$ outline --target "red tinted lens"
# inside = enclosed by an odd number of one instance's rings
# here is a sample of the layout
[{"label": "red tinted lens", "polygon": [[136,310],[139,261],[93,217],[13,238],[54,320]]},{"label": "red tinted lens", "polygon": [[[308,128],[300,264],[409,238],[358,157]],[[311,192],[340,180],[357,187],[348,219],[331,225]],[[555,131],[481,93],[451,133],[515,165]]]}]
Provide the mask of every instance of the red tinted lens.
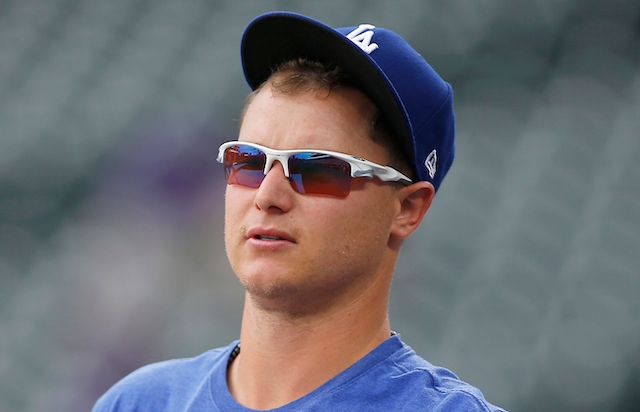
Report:
[{"label": "red tinted lens", "polygon": [[244,145],[235,145],[226,149],[224,153],[223,162],[226,180],[228,184],[235,184],[253,188],[258,188],[264,178],[264,169],[266,161],[266,157],[265,153],[258,149]]},{"label": "red tinted lens", "polygon": [[350,165],[346,162],[326,154],[314,153],[311,152],[292,155],[289,159],[289,164],[290,180],[295,190],[302,194],[320,194],[341,197],[345,197],[349,195],[351,182]]}]

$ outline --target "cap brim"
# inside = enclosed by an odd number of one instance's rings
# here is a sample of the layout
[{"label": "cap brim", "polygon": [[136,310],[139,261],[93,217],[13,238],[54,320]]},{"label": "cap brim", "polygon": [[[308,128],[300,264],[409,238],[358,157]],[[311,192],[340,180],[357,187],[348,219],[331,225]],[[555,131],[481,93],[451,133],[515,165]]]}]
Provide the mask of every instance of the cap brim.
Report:
[{"label": "cap brim", "polygon": [[411,160],[413,158],[411,131],[405,109],[395,90],[385,75],[372,58],[342,33],[318,21],[299,14],[288,12],[273,12],[259,16],[249,24],[243,36],[241,46],[241,57],[245,77],[250,87],[254,90],[264,82],[281,63],[300,57],[338,65],[349,74],[354,85],[368,96],[379,109],[401,141],[401,146]]}]

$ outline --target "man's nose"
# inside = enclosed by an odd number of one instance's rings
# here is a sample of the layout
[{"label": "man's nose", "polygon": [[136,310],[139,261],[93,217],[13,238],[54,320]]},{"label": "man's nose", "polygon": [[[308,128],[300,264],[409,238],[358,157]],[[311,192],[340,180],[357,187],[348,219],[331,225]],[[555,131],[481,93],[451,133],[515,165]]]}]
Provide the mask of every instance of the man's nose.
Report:
[{"label": "man's nose", "polygon": [[255,204],[258,209],[266,211],[276,209],[285,212],[291,209],[293,198],[295,194],[293,189],[289,180],[284,174],[284,170],[280,161],[275,160],[268,171],[256,193],[255,200]]}]

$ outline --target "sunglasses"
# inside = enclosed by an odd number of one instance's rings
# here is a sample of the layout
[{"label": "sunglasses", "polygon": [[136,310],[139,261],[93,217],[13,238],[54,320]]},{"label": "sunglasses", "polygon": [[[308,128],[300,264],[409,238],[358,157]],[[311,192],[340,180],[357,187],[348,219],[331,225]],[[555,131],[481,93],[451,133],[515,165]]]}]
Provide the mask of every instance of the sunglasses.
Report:
[{"label": "sunglasses", "polygon": [[365,177],[372,178],[376,175],[381,181],[398,182],[408,185],[412,183],[411,179],[393,168],[381,165],[349,155],[331,151],[306,149],[302,150],[275,150],[253,143],[233,141],[220,145],[217,161],[224,165],[225,178],[228,184],[235,184],[252,188],[258,188],[275,161],[279,161],[294,190],[301,194],[311,194],[326,195],[345,198],[350,192],[352,178]]}]

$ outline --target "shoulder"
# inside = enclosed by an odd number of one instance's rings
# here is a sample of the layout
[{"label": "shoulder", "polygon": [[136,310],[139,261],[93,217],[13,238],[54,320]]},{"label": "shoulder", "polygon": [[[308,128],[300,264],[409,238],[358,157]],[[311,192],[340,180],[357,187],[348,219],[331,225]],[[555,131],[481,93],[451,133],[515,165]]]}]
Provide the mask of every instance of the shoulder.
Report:
[{"label": "shoulder", "polygon": [[226,368],[226,357],[232,346],[214,349],[192,358],[176,359],[164,361],[147,365],[136,370],[122,379],[109,389],[97,402],[94,407],[93,412],[109,412],[134,410],[139,411],[150,411],[165,410],[170,404],[180,403],[182,399],[193,398],[199,390],[203,388],[210,379],[212,372],[223,363]]},{"label": "shoulder", "polygon": [[504,412],[504,410],[489,403],[479,389],[460,379],[448,369],[434,365],[419,356],[404,343],[403,348],[388,360],[387,367],[393,381],[401,382],[400,386],[408,387],[412,389],[406,392],[407,397],[416,402],[416,410],[422,410],[456,412]]},{"label": "shoulder", "polygon": [[398,339],[392,339],[380,346],[386,353],[361,371],[360,375],[348,383],[344,388],[356,402],[363,402],[372,406],[372,410],[377,410],[451,412],[504,412],[503,410],[489,403],[479,389],[461,380],[452,372],[445,368],[435,366],[416,354],[411,348]]}]

